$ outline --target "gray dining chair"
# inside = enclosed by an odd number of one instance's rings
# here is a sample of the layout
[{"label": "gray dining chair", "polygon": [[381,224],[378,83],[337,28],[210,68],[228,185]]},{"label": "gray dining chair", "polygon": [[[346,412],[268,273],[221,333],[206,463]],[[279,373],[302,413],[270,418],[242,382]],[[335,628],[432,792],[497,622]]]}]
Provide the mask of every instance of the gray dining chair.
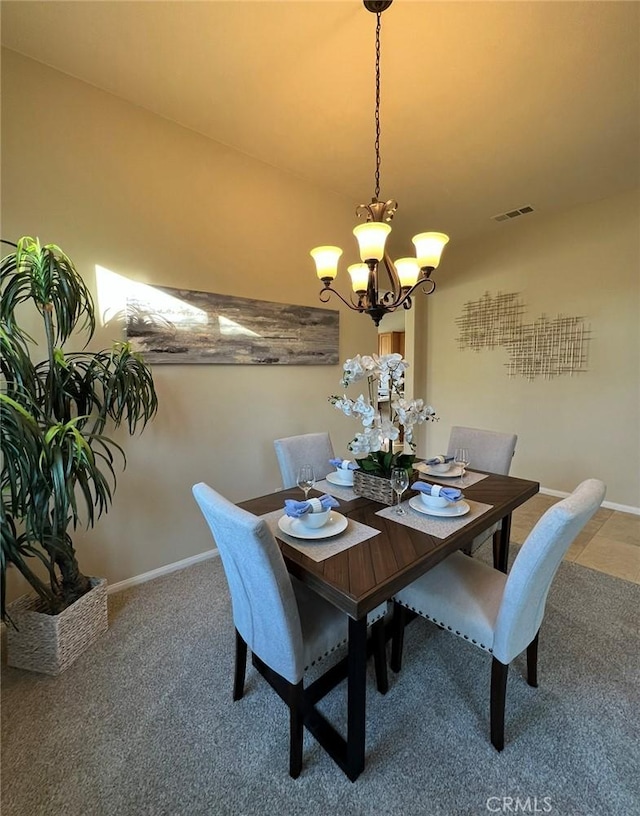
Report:
[{"label": "gray dining chair", "polygon": [[304,464],[311,464],[314,469],[314,473],[317,480],[324,479],[334,468],[328,461],[335,456],[329,433],[325,432],[317,432],[283,438],[274,440],[274,446],[282,478],[284,488],[288,489],[296,485],[298,467]]},{"label": "gray dining chair", "polygon": [[[509,475],[511,464],[515,451],[517,440],[517,434],[499,432],[460,426],[453,426],[450,433],[447,455],[454,455],[456,449],[465,448],[469,449],[470,461],[469,466],[477,470],[500,475]],[[498,522],[477,536],[464,551],[467,555],[471,555],[489,539],[493,539],[495,544],[494,551],[497,547],[502,522]]]},{"label": "gray dining chair", "polygon": [[537,661],[539,630],[543,619],[548,591],[561,561],[572,542],[603,501],[606,489],[604,483],[597,479],[588,479],[580,484],[570,496],[552,506],[539,520],[523,544],[508,575],[459,552],[454,553],[394,596],[393,607],[391,668],[397,673],[401,667],[406,609],[421,616],[492,655],[490,710],[491,742],[499,752],[504,748],[504,721],[508,667],[511,661],[526,649],[527,655],[527,681],[530,686],[537,687]]},{"label": "gray dining chair", "polygon": [[[219,552],[230,592],[235,633],[235,658],[233,701],[241,699],[244,693],[247,647],[252,651],[254,665],[289,707],[290,717],[289,774],[296,779],[302,770],[303,730],[305,717],[316,701],[334,687],[342,678],[333,667],[333,682],[322,687],[322,694],[305,690],[303,677],[306,671],[348,642],[348,616],[289,574],[277,543],[265,520],[238,507],[204,483],[197,483],[191,490],[210,529]],[[369,614],[378,690],[386,694],[387,686],[384,617],[388,606],[384,603]]]},{"label": "gray dining chair", "polygon": [[470,450],[470,461],[469,466],[474,469],[501,475],[508,475],[509,473],[518,437],[514,434],[454,425],[451,430],[448,445],[447,455],[454,455],[456,449],[464,447]]}]

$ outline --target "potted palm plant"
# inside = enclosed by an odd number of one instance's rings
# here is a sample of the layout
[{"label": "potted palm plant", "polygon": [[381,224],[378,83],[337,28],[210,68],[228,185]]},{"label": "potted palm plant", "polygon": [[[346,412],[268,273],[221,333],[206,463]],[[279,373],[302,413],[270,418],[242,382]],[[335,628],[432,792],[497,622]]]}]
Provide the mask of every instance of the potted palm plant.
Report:
[{"label": "potted palm plant", "polygon": [[[106,581],[87,577],[80,571],[71,533],[81,524],[90,527],[110,506],[116,482],[116,465],[127,465],[122,447],[103,433],[109,423],[113,429],[123,425],[131,435],[157,412],[157,399],[151,371],[127,343],[115,342],[110,350],[65,352],[64,345],[78,331],[89,342],[95,331],[94,305],[90,291],[66,254],[57,245],[40,245],[39,240],[24,236],[0,262],[0,338],[2,386],[0,393],[1,450],[2,456],[1,495],[0,613],[8,631],[8,662],[12,665],[57,675],[106,628]],[[35,363],[31,352],[36,344],[20,322],[27,308],[34,308],[43,323],[47,357]],[[36,593],[7,604],[6,574],[12,564]],[[53,633],[54,644],[39,642]],[[69,636],[71,645],[60,640]]]}]

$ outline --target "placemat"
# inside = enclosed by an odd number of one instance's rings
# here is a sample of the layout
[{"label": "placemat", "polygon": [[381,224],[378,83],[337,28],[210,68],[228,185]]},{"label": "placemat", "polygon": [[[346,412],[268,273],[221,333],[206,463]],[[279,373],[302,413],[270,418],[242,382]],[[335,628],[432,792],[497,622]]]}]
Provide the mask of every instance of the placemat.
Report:
[{"label": "placemat", "polygon": [[348,518],[348,526],[344,532],[332,538],[316,540],[307,540],[295,538],[281,531],[278,526],[278,519],[284,514],[284,510],[278,509],[262,516],[275,536],[301,552],[313,560],[319,562],[372,537],[378,535],[380,531]]},{"label": "placemat", "polygon": [[434,536],[438,538],[445,538],[460,529],[492,508],[492,505],[476,502],[468,499],[464,499],[471,508],[468,514],[462,516],[447,518],[426,515],[412,509],[407,499],[401,506],[406,510],[406,515],[398,515],[394,512],[395,508],[389,507],[376,512],[375,514]]},{"label": "placemat", "polygon": [[328,494],[344,501],[351,501],[358,498],[351,486],[341,486],[331,483],[325,479],[318,481],[315,485],[315,489],[324,494]]},{"label": "placemat", "polygon": [[[428,474],[420,469],[418,465],[415,466],[418,471],[422,480],[450,487],[460,488],[460,477],[446,478],[442,478],[435,474]],[[468,487],[488,477],[488,474],[466,470],[464,478],[462,488]]]}]

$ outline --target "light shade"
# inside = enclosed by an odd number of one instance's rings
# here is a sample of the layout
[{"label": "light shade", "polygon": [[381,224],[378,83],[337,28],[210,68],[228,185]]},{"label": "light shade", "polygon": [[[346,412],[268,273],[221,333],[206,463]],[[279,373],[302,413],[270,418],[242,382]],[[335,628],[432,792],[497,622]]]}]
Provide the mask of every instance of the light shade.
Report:
[{"label": "light shade", "polygon": [[420,266],[416,258],[402,258],[395,261],[396,270],[402,287],[412,287],[417,281],[420,274]]},{"label": "light shade", "polygon": [[361,261],[365,262],[371,260],[381,261],[384,256],[384,252],[386,239],[391,230],[390,224],[383,222],[370,221],[359,225],[353,229],[353,233],[357,240],[359,245]]},{"label": "light shade", "polygon": [[369,275],[369,267],[364,263],[350,265],[347,270],[351,278],[353,291],[357,293],[366,291],[368,285]]},{"label": "light shade", "polygon": [[341,248],[333,246],[320,246],[311,250],[310,253],[315,262],[318,279],[334,279],[337,274],[337,269],[338,261],[343,252]]},{"label": "light shade", "polygon": [[438,267],[443,249],[449,239],[448,235],[437,232],[426,232],[414,236],[412,240],[416,248],[416,256],[419,266],[422,268],[428,267],[434,269]]}]

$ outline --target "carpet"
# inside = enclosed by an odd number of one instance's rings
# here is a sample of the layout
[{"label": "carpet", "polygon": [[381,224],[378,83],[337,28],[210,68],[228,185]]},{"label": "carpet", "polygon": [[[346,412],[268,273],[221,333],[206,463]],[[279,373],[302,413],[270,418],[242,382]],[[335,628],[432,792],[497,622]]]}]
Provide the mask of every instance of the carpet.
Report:
[{"label": "carpet", "polygon": [[[538,690],[526,685],[524,654],[512,664],[508,685],[504,752],[498,754],[489,743],[489,655],[419,618],[407,628],[402,672],[390,675],[390,690],[384,698],[376,692],[372,664],[368,676],[366,769],[355,783],[351,783],[306,732],[303,770],[298,781],[288,778],[288,718],[286,708],[253,668],[249,666],[244,699],[232,704],[233,633],[227,587],[218,558],[109,597],[110,627],[106,635],[57,679],[2,666],[2,816],[248,816],[254,814],[433,816],[498,813],[550,813],[554,816],[602,816],[637,813],[640,801],[638,727],[640,716],[638,671],[640,586],[570,563],[563,562],[551,590],[540,638]],[[337,724],[344,722],[344,682],[321,703],[322,711]]]}]

